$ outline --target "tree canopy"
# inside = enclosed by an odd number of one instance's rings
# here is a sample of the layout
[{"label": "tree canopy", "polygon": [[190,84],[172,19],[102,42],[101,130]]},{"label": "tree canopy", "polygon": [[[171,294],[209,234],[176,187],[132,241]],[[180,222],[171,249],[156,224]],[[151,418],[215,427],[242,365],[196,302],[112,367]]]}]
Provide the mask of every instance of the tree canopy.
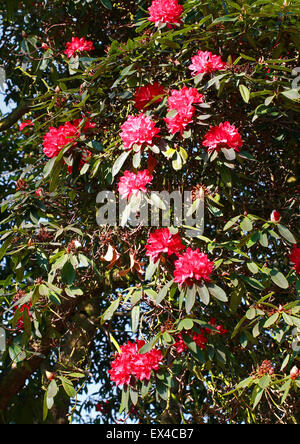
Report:
[{"label": "tree canopy", "polygon": [[[0,283],[0,424],[62,424],[72,422],[166,424],[231,424],[300,423],[299,395],[300,279],[298,154],[299,150],[300,0],[218,0],[213,2],[198,0],[71,0],[63,1],[6,0],[0,3],[0,64],[6,75],[6,102],[13,101],[16,109],[0,118],[2,165],[1,181]],[[91,384],[101,388],[91,396],[86,395]],[[187,196],[182,206],[175,199]]]}]

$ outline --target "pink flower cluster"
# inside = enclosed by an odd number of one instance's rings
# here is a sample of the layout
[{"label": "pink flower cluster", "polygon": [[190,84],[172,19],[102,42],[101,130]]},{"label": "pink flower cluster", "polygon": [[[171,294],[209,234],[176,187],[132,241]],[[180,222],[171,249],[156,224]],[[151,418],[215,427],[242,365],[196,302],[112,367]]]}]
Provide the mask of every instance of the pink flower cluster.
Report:
[{"label": "pink flower cluster", "polygon": [[211,126],[209,132],[204,136],[203,146],[207,147],[208,152],[213,152],[215,149],[218,153],[221,148],[232,149],[239,152],[239,148],[244,144],[239,133],[238,129],[227,121],[223,123],[221,123],[217,126],[213,127]]},{"label": "pink flower cluster", "polygon": [[199,50],[197,54],[191,58],[191,64],[188,68],[192,71],[192,75],[195,76],[199,74],[205,74],[212,73],[218,70],[222,70],[226,69],[226,63],[222,61],[221,57],[213,54],[211,52]]},{"label": "pink flower cluster", "polygon": [[181,135],[189,123],[193,122],[192,118],[195,112],[195,108],[192,104],[203,103],[203,95],[198,93],[197,88],[191,88],[185,87],[180,90],[172,90],[169,98],[168,99],[168,111],[176,111],[177,113],[172,117],[168,117],[164,119],[167,124],[170,131],[173,135],[174,134],[179,131]]},{"label": "pink flower cluster", "polygon": [[178,283],[180,286],[187,285],[189,286],[202,280],[209,282],[210,280],[210,275],[212,272],[214,267],[214,263],[208,259],[207,255],[199,251],[199,249],[193,250],[189,247],[184,254],[180,255],[179,256],[177,261],[175,261],[174,282]]},{"label": "pink flower cluster", "polygon": [[87,118],[84,128],[80,130],[79,126],[84,119],[77,119],[72,122],[67,122],[63,125],[61,125],[57,128],[53,127],[50,127],[47,133],[43,138],[43,151],[45,155],[49,158],[56,157],[59,153],[66,145],[70,143],[74,146],[76,145],[76,140],[79,136],[81,131],[85,132],[91,128],[95,128],[95,124],[93,123]]},{"label": "pink flower cluster", "polygon": [[130,385],[132,378],[134,378],[139,381],[150,379],[152,370],[158,371],[159,363],[163,360],[163,356],[160,350],[155,349],[143,354],[139,353],[139,351],[145,344],[145,342],[138,339],[136,343],[129,342],[121,347],[121,354],[120,352],[111,364],[111,369],[108,371],[110,375],[111,380],[115,382],[118,386],[125,385]]},{"label": "pink flower cluster", "polygon": [[121,178],[118,185],[119,192],[122,198],[129,199],[131,195],[137,195],[139,191],[146,193],[146,185],[150,184],[153,179],[153,176],[149,174],[149,170],[140,171],[136,174],[131,172],[127,170]]},{"label": "pink flower cluster", "polygon": [[146,255],[152,258],[153,263],[157,261],[163,253],[167,253],[168,257],[173,254],[178,255],[181,251],[185,249],[185,246],[182,242],[179,233],[173,234],[170,232],[168,228],[164,228],[158,229],[155,232],[151,233],[146,246]]},{"label": "pink flower cluster", "polygon": [[294,268],[296,272],[296,274],[300,275],[300,247],[299,249],[295,243],[293,246],[293,249],[289,257],[290,260],[294,265],[293,269]]},{"label": "pink flower cluster", "polygon": [[87,41],[84,37],[80,38],[76,37],[73,37],[71,42],[67,42],[66,44],[67,48],[64,52],[65,55],[69,58],[73,57],[75,55],[80,52],[85,52],[83,51],[89,52],[95,49],[93,44],[91,41]]},{"label": "pink flower cluster", "polygon": [[[153,83],[154,84],[150,84],[137,88],[135,94],[134,93],[135,107],[140,111],[141,111],[146,108],[147,108],[152,104],[160,103],[162,100],[161,96],[165,94],[165,91],[163,86],[159,85],[158,81]],[[159,97],[155,100],[153,100],[157,97]]]},{"label": "pink flower cluster", "polygon": [[135,144],[141,150],[144,146],[149,145],[153,145],[153,138],[157,136],[160,131],[160,129],[155,126],[155,122],[151,120],[151,118],[142,113],[137,116],[130,115],[125,122],[121,126],[122,131],[120,134],[125,149],[131,150]]},{"label": "pink flower cluster", "polygon": [[148,10],[150,14],[149,21],[154,22],[157,27],[162,23],[166,23],[170,28],[172,24],[181,24],[182,22],[181,17],[184,10],[183,6],[178,3],[178,0],[154,0]]}]

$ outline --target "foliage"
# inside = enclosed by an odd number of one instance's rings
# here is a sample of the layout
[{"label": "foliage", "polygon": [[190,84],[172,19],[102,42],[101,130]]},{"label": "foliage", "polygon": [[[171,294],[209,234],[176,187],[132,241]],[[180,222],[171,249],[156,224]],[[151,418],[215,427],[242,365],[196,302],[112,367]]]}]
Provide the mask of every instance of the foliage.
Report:
[{"label": "foliage", "polygon": [[[299,237],[297,160],[299,136],[299,91],[293,70],[299,65],[299,0],[215,1],[184,0],[183,24],[174,27],[156,26],[147,20],[150,1],[124,2],[77,0],[41,2],[7,0],[7,7],[0,7],[2,32],[1,63],[6,69],[8,88],[7,98],[17,103],[17,110],[0,121],[2,160],[1,192],[0,277],[1,326],[6,332],[7,344],[0,366],[0,423],[27,423],[85,421],[85,414],[99,411],[95,422],[124,421],[128,418],[146,423],[298,423],[300,418],[297,396],[300,380],[290,378],[290,370],[299,364],[299,354],[295,342],[300,329],[299,278],[289,257]],[[152,228],[142,226],[131,227],[129,212],[122,226],[98,226],[96,219],[96,196],[101,191],[116,191],[118,182],[126,170],[136,171],[147,168],[153,172],[151,191],[201,190],[205,205],[205,232],[192,238],[187,235],[188,223],[184,223],[179,232],[184,245],[205,253],[215,263],[211,281],[194,282],[190,287],[180,286],[173,280],[174,262],[172,255],[153,263],[144,252]],[[151,103],[144,112],[155,121],[160,130],[158,142],[142,150],[124,151],[120,131],[128,116],[140,114],[133,104],[136,88],[155,82],[164,86],[166,94]],[[110,381],[109,372],[112,360],[123,344],[138,338],[145,341],[141,354],[159,348],[164,357],[158,371],[154,370],[150,380],[136,381],[119,389]],[[164,119],[177,116],[168,109],[168,94],[185,86],[196,88],[206,99],[196,105],[193,120],[182,133],[170,134]],[[235,125],[242,137],[243,147],[233,154],[223,150],[208,153],[201,143],[210,127],[226,121]],[[43,151],[43,138],[51,126],[56,128],[82,118],[75,151],[71,141],[55,157],[47,159]],[[189,67],[191,58],[200,50],[219,55],[227,64],[225,70],[192,76]],[[72,36],[85,37],[95,43],[95,51],[68,59],[63,52]],[[95,396],[81,400],[90,383],[102,384]],[[207,335],[207,343],[201,348],[194,338],[202,333]],[[86,149],[92,154],[79,170],[81,154]],[[34,123],[21,132],[17,125],[29,118]],[[184,353],[175,352],[180,335],[186,349]],[[281,221],[272,221],[270,215],[275,208],[280,213]],[[83,131],[88,118],[96,127]],[[221,324],[228,333],[220,334],[216,324]],[[190,209],[190,216],[197,210],[197,201]],[[161,207],[162,201],[155,199],[156,206]]]}]

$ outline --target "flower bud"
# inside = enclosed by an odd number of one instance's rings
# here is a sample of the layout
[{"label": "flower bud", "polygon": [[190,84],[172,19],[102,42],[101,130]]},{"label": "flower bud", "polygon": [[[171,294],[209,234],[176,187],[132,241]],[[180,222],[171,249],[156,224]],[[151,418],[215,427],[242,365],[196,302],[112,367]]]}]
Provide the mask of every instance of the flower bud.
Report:
[{"label": "flower bud", "polygon": [[290,378],[294,380],[298,378],[299,376],[299,368],[298,370],[297,366],[293,366],[293,367],[290,372]]},{"label": "flower bud", "polygon": [[270,216],[270,219],[271,221],[276,223],[280,221],[281,217],[279,212],[275,210],[273,210]]},{"label": "flower bud", "polygon": [[56,375],[52,372],[50,372],[46,371],[46,378],[50,381],[54,380],[56,377]]}]

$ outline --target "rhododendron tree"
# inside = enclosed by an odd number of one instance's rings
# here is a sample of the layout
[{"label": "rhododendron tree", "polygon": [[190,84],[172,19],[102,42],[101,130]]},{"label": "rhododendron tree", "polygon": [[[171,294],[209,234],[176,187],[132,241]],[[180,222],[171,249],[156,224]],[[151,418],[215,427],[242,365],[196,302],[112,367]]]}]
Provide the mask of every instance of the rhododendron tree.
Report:
[{"label": "rhododendron tree", "polygon": [[299,149],[299,6],[297,0],[251,1],[146,0],[22,2],[11,0],[0,7],[1,25],[0,87],[11,110],[0,117],[2,164],[1,181],[0,294],[0,424],[53,424],[78,423],[176,425],[299,423],[300,261],[297,160]]}]

